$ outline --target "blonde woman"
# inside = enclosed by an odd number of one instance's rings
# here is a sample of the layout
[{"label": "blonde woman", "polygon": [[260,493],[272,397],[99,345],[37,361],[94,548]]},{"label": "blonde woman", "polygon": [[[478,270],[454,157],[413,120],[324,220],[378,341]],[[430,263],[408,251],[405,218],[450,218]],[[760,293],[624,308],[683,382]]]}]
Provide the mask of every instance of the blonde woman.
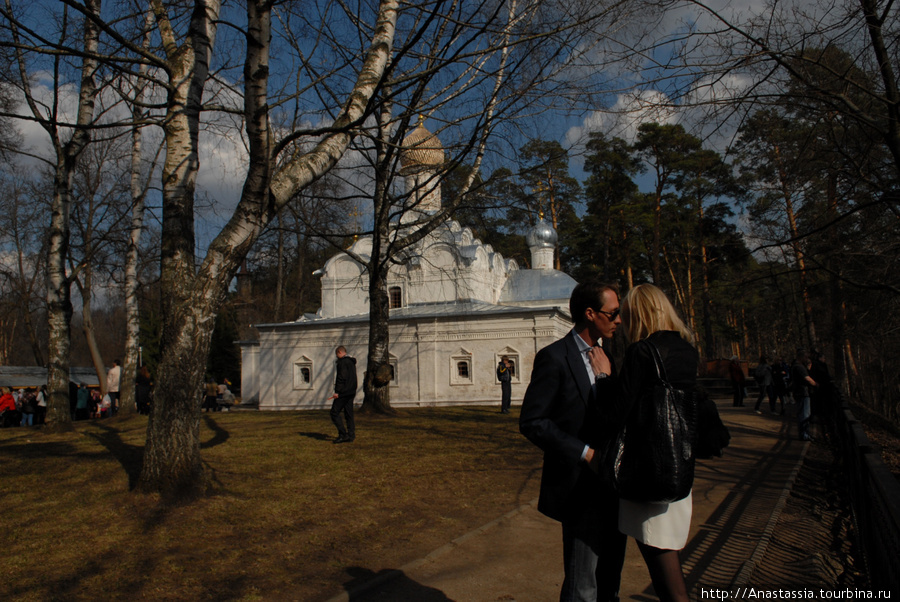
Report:
[{"label": "blonde woman", "polygon": [[[650,284],[642,284],[632,289],[621,302],[621,315],[624,329],[629,342],[620,376],[619,418],[630,429],[636,428],[631,410],[654,386],[658,381],[652,345],[658,349],[668,382],[677,389],[692,390],[696,383],[699,355],[693,345],[693,335],[678,316],[670,301],[660,289]],[[635,539],[646,563],[656,592],[661,601],[688,601],[679,553],[687,541],[692,511],[692,498],[690,494],[686,498],[670,503],[643,503],[621,499],[619,509],[619,531]]]}]

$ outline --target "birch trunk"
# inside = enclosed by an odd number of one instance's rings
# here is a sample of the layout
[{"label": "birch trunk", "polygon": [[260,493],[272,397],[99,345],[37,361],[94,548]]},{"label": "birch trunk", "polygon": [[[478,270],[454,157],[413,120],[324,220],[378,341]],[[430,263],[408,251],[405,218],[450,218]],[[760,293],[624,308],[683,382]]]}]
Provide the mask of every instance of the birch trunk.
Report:
[{"label": "birch trunk", "polygon": [[[76,124],[72,136],[65,144],[61,142],[55,116],[47,119],[33,101],[24,68],[24,60],[20,60],[20,71],[26,91],[26,99],[33,114],[50,134],[56,153],[56,163],[53,180],[53,198],[51,204],[47,269],[48,343],[48,389],[49,397],[45,429],[52,431],[67,431],[72,429],[69,397],[72,302],[71,297],[71,284],[66,268],[70,236],[70,214],[73,174],[78,157],[90,141],[90,135],[86,127],[92,123],[97,88],[94,80],[97,64],[96,57],[99,43],[99,29],[91,19],[83,19],[83,55]],[[100,0],[86,0],[84,11],[99,17],[101,5]]]},{"label": "birch trunk", "polygon": [[391,130],[392,103],[384,102],[379,112],[378,135],[375,141],[376,163],[374,202],[373,247],[368,264],[369,278],[369,335],[367,365],[364,381],[364,398],[361,410],[391,415],[389,380],[385,377],[390,369],[389,360],[389,342],[390,338],[389,317],[390,306],[387,285],[389,264],[385,255],[389,247],[391,196],[389,192],[392,159]]},{"label": "birch trunk", "polygon": [[[107,374],[101,352],[97,343],[92,316],[92,268],[88,259],[82,272],[82,280],[79,284],[76,279],[82,300],[82,330],[100,386],[101,395],[108,393]],[[91,257],[91,247],[89,233],[85,251],[87,257]]]},{"label": "birch trunk", "polygon": [[[139,123],[143,115],[142,107],[146,90],[145,77],[148,68],[145,64],[140,66],[138,76],[135,81],[134,101],[131,103],[132,131],[130,187],[132,207],[131,221],[124,273],[125,345],[124,361],[120,378],[120,412],[133,413],[136,407],[135,388],[135,377],[139,368],[141,356],[139,290],[138,270],[139,262],[139,247],[142,234],[145,206],[145,195],[147,187],[142,177],[142,155],[143,145],[142,128]],[[153,22],[152,14],[148,11],[145,16],[142,48],[147,49],[150,43],[150,32]]]}]

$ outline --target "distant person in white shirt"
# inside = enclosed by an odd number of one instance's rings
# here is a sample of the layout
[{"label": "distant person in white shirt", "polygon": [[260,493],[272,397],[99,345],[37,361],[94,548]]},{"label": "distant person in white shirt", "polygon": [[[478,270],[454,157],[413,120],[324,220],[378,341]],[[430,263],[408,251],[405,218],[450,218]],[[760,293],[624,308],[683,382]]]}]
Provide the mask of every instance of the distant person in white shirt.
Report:
[{"label": "distant person in white shirt", "polygon": [[110,415],[116,415],[119,405],[119,393],[121,370],[120,365],[120,361],[117,359],[113,361],[113,367],[108,371],[107,378],[107,392],[110,398]]}]

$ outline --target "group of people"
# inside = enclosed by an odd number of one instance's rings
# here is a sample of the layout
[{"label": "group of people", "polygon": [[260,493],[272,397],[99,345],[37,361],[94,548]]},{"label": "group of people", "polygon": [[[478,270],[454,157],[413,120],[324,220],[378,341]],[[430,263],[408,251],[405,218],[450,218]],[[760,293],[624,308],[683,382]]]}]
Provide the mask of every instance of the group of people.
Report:
[{"label": "group of people", "polygon": [[[789,395],[791,383],[790,367],[783,358],[779,358],[770,364],[768,356],[762,355],[754,372],[753,377],[759,388],[759,394],[754,407],[754,411],[759,414],[763,399],[768,395],[770,411],[775,414],[777,406],[777,399],[781,401],[780,414],[784,414],[785,406],[785,398]],[[733,407],[743,407],[747,394],[747,388],[748,379],[737,355],[733,355],[730,360],[728,368],[730,381],[733,387]]]},{"label": "group of people", "polygon": [[3,387],[0,391],[0,423],[3,427],[22,426],[31,426],[43,424],[45,420],[48,400],[46,386],[38,388],[34,387],[17,389],[14,391],[7,387]]},{"label": "group of people", "polygon": [[204,386],[204,396],[201,408],[207,412],[211,411],[215,412],[225,410],[234,403],[235,398],[229,388],[231,384],[227,378],[224,378],[222,383],[217,383],[214,378],[209,377]]},{"label": "group of people", "polygon": [[[762,414],[761,407],[764,399],[768,397],[770,412],[774,414],[778,406],[777,401],[781,402],[779,414],[785,414],[785,398],[791,398],[797,405],[798,437],[802,440],[811,440],[810,426],[814,405],[818,412],[826,413],[830,391],[831,377],[822,353],[814,350],[810,354],[803,348],[798,348],[794,362],[790,367],[781,357],[769,365],[769,358],[765,355],[761,356],[753,375],[759,390],[753,410],[758,414]],[[733,386],[733,407],[743,407],[746,396],[746,378],[736,354],[729,363],[729,376]]]},{"label": "group of people", "polygon": [[[538,510],[561,523],[565,575],[559,600],[617,601],[627,537],[635,539],[647,566],[657,595],[663,600],[688,600],[679,553],[687,542],[692,512],[692,495],[673,502],[640,502],[620,498],[607,479],[601,478],[609,461],[608,446],[624,429],[641,429],[632,410],[658,385],[656,350],[668,382],[677,389],[691,392],[696,385],[699,359],[693,336],[663,292],[652,284],[637,285],[620,301],[616,286],[598,282],[588,282],[577,285],[570,296],[570,310],[575,327],[563,338],[537,352],[533,372],[521,408],[520,431],[544,452]],[[611,356],[603,349],[603,339],[610,339],[621,325],[629,342],[621,370],[616,370]]]},{"label": "group of people", "polygon": [[[69,397],[71,419],[77,421],[115,416],[119,408],[121,373],[121,363],[115,359],[107,374],[106,383],[107,392],[102,394],[100,388],[82,383],[78,385],[70,382]],[[12,426],[36,426],[44,423],[49,400],[46,384],[39,388],[22,388],[12,391],[8,388],[3,388],[0,392],[0,424],[5,427]],[[148,367],[145,363],[139,370],[135,380],[135,407],[139,413],[145,415],[149,414],[152,401],[152,381]]]}]

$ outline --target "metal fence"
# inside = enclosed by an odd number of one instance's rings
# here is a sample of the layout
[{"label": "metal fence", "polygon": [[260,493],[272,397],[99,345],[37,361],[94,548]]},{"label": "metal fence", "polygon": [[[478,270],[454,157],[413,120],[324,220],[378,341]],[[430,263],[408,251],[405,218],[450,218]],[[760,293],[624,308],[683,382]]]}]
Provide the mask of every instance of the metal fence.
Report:
[{"label": "metal fence", "polygon": [[854,416],[848,404],[839,391],[835,389],[834,431],[845,466],[846,477],[851,497],[854,516],[870,584],[875,589],[900,591],[900,484],[881,459],[880,448],[870,442],[860,422]]}]

